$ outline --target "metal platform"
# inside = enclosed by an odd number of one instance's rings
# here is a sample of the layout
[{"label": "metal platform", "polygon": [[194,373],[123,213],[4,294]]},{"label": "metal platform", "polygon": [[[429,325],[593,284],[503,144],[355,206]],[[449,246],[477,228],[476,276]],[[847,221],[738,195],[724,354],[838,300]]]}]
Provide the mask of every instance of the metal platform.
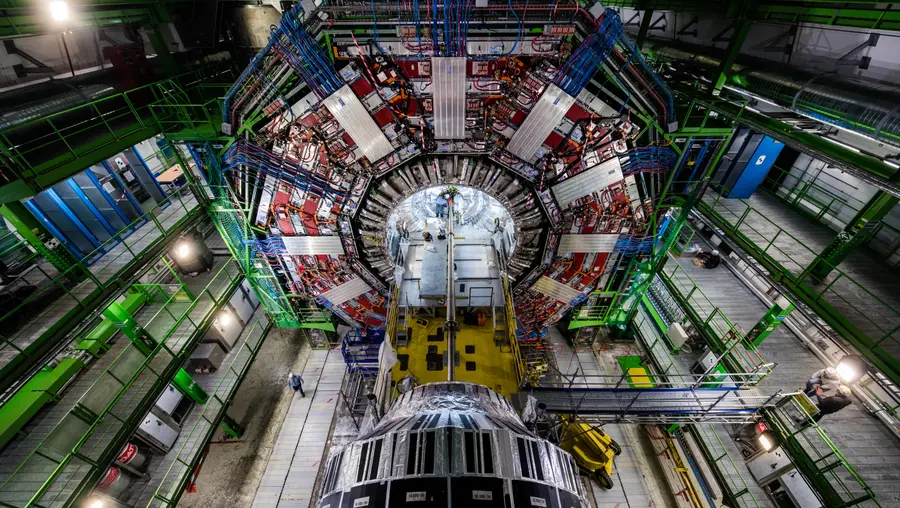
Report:
[{"label": "metal platform", "polygon": [[553,413],[576,414],[590,421],[640,423],[690,423],[711,421],[740,423],[752,420],[758,409],[767,403],[772,397],[756,395],[746,390],[727,388],[573,388],[534,388],[529,393],[541,403],[546,404],[547,411]]},{"label": "metal platform", "polygon": [[345,366],[340,350],[313,350],[302,373],[306,398],[296,392],[277,439],[252,505],[255,508],[306,508],[313,504],[311,498],[314,485],[324,453],[336,407],[340,399],[339,394],[345,373]]},{"label": "metal platform", "polygon": [[0,369],[4,368],[25,350],[62,321],[72,311],[116,281],[123,269],[139,258],[150,247],[173,228],[199,205],[196,199],[189,191],[181,202],[176,202],[159,212],[155,222],[149,221],[144,223],[122,241],[93,263],[89,269],[93,277],[83,281],[70,290],[64,287],[47,287],[44,291],[55,293],[56,299],[48,302],[41,312],[36,313],[11,335],[6,337],[7,341],[0,345]]}]

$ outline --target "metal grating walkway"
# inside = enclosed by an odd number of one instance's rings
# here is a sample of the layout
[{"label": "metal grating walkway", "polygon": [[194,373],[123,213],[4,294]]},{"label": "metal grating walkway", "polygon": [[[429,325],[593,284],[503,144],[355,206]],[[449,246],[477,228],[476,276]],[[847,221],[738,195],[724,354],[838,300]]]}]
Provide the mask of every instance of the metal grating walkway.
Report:
[{"label": "metal grating walkway", "polygon": [[[61,293],[58,299],[49,304],[44,311],[34,315],[8,339],[16,348],[4,342],[0,347],[0,370],[7,365],[21,353],[15,348],[26,349],[54,326],[85,299],[99,288],[98,284],[91,278],[80,283],[68,291],[65,298]],[[91,272],[101,284],[106,284],[113,280],[121,271],[135,259],[133,252],[140,254],[164,234],[151,222],[146,222],[94,263],[90,268]],[[167,232],[194,209],[198,204],[193,194],[189,193],[180,204],[175,203],[160,212],[156,219],[160,226]]]},{"label": "metal grating walkway", "polygon": [[310,506],[312,493],[328,439],[346,367],[339,350],[313,350],[302,373],[306,398],[301,397],[299,392],[295,394],[267,465],[252,506],[256,508],[306,508]]},{"label": "metal grating walkway", "polygon": [[[883,506],[900,506],[900,477],[897,473],[900,469],[900,446],[892,434],[873,416],[868,415],[860,402],[854,398],[854,403],[841,411],[823,418],[819,424],[875,493],[878,500]],[[773,393],[780,389],[790,392],[799,390],[812,373],[825,366],[785,325],[772,332],[759,347],[760,354],[778,363],[774,370],[756,387],[760,392]],[[697,284],[700,289],[735,322],[741,324],[746,331],[766,312],[766,306],[747,288],[727,266],[723,265],[716,269],[708,270],[694,266],[688,259],[678,259],[679,264]]]},{"label": "metal grating walkway", "polygon": [[[737,230],[794,276],[799,276],[838,233],[803,216],[781,200],[764,192],[756,193],[747,200],[717,198],[719,194],[710,191],[701,199],[732,226],[738,224]],[[881,346],[896,358],[900,357],[900,279],[863,250],[855,250],[837,268],[848,276],[833,271],[822,284],[817,284],[808,278],[803,282],[822,292],[821,298],[875,342],[887,336]],[[748,212],[748,205],[753,208]]]},{"label": "metal grating walkway", "polygon": [[[591,480],[585,480],[593,482],[592,488],[597,508],[618,508],[655,506],[647,487],[647,482],[641,469],[630,436],[626,436],[625,425],[607,424],[602,427],[622,448],[622,452],[615,460],[613,489],[605,490]],[[562,374],[570,376],[578,374],[592,376],[605,375],[593,352],[588,351],[576,353],[556,329],[552,328],[548,336],[555,350],[557,367]]]}]

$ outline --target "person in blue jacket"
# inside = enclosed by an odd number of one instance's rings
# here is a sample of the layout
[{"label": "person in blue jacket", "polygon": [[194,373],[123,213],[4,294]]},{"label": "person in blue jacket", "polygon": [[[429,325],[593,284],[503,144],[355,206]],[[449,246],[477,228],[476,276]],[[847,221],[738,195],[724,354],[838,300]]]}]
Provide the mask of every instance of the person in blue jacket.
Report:
[{"label": "person in blue jacket", "polygon": [[302,386],[303,379],[300,375],[290,372],[288,376],[288,386],[294,390],[295,392],[299,391],[302,397],[305,397],[305,393]]}]

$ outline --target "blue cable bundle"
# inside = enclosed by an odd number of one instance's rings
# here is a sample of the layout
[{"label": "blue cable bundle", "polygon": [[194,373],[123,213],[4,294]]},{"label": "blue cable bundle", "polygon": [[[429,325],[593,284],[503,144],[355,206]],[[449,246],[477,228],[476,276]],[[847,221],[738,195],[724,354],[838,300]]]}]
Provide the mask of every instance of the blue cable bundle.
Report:
[{"label": "blue cable bundle", "polygon": [[607,10],[601,19],[595,32],[585,40],[573,54],[554,79],[555,84],[573,97],[578,95],[587,83],[593,76],[597,69],[607,58],[622,35],[622,25],[614,11]]},{"label": "blue cable bundle", "polygon": [[638,147],[633,149],[620,158],[623,175],[629,175],[641,172],[648,173],[664,173],[671,170],[676,160],[676,153],[668,147],[650,146],[648,147]]},{"label": "blue cable bundle", "polygon": [[[225,96],[223,112],[223,121],[227,123],[232,119],[232,102],[245,86],[249,77],[253,74],[263,85],[262,92],[275,88],[274,84],[261,69],[267,57],[283,58],[320,99],[331,95],[344,85],[335,69],[322,50],[301,24],[300,19],[303,11],[299,3],[282,17],[279,26],[272,26],[269,40],[265,47],[254,57]],[[276,90],[287,106],[287,101],[281,92]]]},{"label": "blue cable bundle", "polygon": [[311,87],[316,84],[320,85],[326,96],[331,95],[344,85],[335,69],[327,59],[322,50],[303,27],[299,20],[303,11],[299,2],[281,21],[281,30],[297,51],[302,60],[299,62],[315,80],[306,82]]},{"label": "blue cable bundle", "polygon": [[637,61],[641,68],[654,82],[658,93],[662,95],[663,100],[665,100],[667,108],[666,113],[666,121],[670,123],[676,121],[673,96],[671,92],[662,82],[656,73],[651,70],[646,62],[643,58],[640,51],[623,33],[620,38],[622,43],[632,54],[631,60]]},{"label": "blue cable bundle", "polygon": [[613,251],[625,255],[646,254],[650,254],[653,244],[653,238],[649,236],[644,236],[638,237],[631,235],[622,235],[617,241]]},{"label": "blue cable bundle", "polygon": [[[228,150],[223,158],[225,167],[221,169],[222,174],[238,174],[247,176],[256,187],[260,186],[260,178],[265,176],[270,175],[299,189],[337,201],[341,200],[345,197],[345,193],[333,189],[329,182],[295,164],[245,140],[241,139],[233,144]],[[254,170],[248,173],[247,169]]]}]

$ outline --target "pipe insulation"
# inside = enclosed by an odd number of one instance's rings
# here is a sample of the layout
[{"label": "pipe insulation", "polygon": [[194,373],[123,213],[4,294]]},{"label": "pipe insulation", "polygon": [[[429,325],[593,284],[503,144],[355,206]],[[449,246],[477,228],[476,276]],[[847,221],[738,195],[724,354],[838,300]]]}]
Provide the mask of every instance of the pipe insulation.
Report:
[{"label": "pipe insulation", "polygon": [[[735,64],[732,68],[731,86],[745,90],[799,114],[839,128],[854,132],[895,147],[900,147],[900,90],[897,86],[857,76],[840,75],[835,72],[815,73],[784,65],[777,72],[743,64]],[[663,42],[654,42],[650,47],[650,52],[663,59],[694,64],[705,69],[715,69],[721,65],[721,58],[708,53],[700,52],[692,46],[691,49],[682,49]]]},{"label": "pipe insulation", "polygon": [[88,85],[68,92],[29,102],[0,114],[0,131],[6,130],[29,121],[62,112],[114,94],[116,91],[113,87],[105,85]]}]

